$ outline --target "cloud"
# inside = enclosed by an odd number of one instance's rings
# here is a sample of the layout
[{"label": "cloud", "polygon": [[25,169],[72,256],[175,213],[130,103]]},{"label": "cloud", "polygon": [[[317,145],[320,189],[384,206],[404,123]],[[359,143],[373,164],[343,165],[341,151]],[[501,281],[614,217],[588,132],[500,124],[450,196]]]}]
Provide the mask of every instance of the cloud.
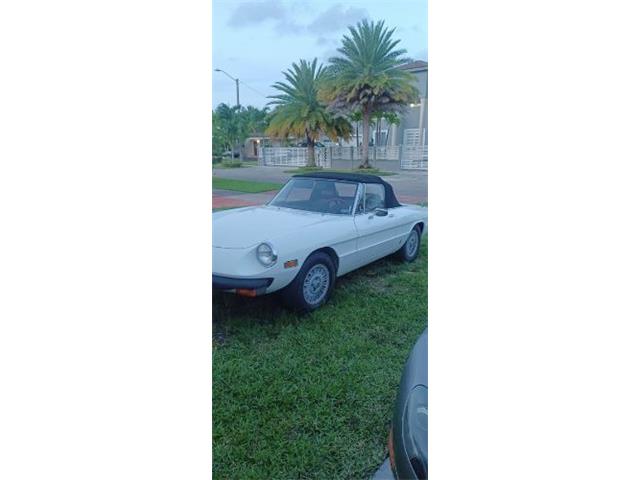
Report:
[{"label": "cloud", "polygon": [[259,24],[271,19],[280,20],[285,20],[289,14],[280,0],[275,0],[271,1],[258,1],[240,2],[232,13],[228,23],[230,26],[243,27],[255,24]]},{"label": "cloud", "polygon": [[320,34],[342,30],[347,26],[354,25],[359,21],[363,19],[369,19],[369,14],[365,8],[350,7],[345,9],[341,4],[335,4],[322,13],[308,25],[308,31],[312,33]]},{"label": "cloud", "polygon": [[307,0],[293,0],[289,6],[290,10],[306,14],[313,13],[316,11],[315,5]]},{"label": "cloud", "polygon": [[316,43],[316,44],[320,46],[327,45],[333,45],[337,46],[340,44],[339,40],[333,38],[329,38],[322,36],[321,36],[317,38]]},{"label": "cloud", "polygon": [[[353,25],[362,20],[370,18],[366,8],[350,7],[346,8],[339,4],[334,4],[319,14],[308,24],[298,22],[294,13],[301,10],[305,3],[295,1],[292,6],[286,7],[281,0],[263,1],[258,1],[239,2],[229,18],[228,25],[236,27],[246,27],[261,24],[271,20],[275,21],[273,26],[278,35],[318,35],[317,45],[337,45],[339,41],[330,38],[332,33],[345,31],[346,27]],[[307,4],[306,14],[310,13],[310,5]]]},{"label": "cloud", "polygon": [[299,24],[288,19],[284,19],[279,22],[276,27],[276,31],[280,33],[287,34],[302,34],[306,33],[306,26]]}]

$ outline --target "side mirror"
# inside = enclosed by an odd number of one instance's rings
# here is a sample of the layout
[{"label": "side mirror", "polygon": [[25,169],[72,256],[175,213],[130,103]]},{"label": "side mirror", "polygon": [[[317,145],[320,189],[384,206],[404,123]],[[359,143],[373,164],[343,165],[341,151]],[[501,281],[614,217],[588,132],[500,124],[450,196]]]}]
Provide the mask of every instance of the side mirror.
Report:
[{"label": "side mirror", "polygon": [[388,215],[388,211],[386,209],[380,208],[376,208],[374,212],[375,214],[375,216],[386,216]]}]

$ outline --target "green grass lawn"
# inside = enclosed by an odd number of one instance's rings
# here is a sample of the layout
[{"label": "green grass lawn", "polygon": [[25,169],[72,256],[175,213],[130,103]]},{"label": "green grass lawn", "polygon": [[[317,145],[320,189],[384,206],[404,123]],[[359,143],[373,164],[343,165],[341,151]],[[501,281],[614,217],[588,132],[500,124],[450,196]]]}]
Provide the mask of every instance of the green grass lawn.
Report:
[{"label": "green grass lawn", "polygon": [[281,189],[282,184],[265,182],[258,182],[212,177],[212,184],[213,188],[236,191],[247,193],[257,193]]},{"label": "green grass lawn", "polygon": [[427,323],[427,249],[424,237],[420,257],[414,263],[404,264],[392,259],[384,259],[339,279],[332,299],[320,309],[307,316],[297,316],[283,309],[274,296],[246,299],[214,291],[213,395],[213,479],[363,479],[371,476],[387,455],[386,443],[396,391],[407,355]]},{"label": "green grass lawn", "polygon": [[320,171],[329,172],[335,172],[346,173],[344,172],[371,174],[379,176],[390,176],[398,174],[393,172],[382,171],[376,168],[364,169],[336,169],[317,167],[299,167],[294,169],[289,170],[285,170],[284,173],[303,173]]}]

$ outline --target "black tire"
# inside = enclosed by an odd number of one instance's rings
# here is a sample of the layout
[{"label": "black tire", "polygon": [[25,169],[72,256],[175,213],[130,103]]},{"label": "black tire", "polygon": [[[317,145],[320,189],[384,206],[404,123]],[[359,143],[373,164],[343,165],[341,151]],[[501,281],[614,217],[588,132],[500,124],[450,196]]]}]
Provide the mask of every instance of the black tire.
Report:
[{"label": "black tire", "polygon": [[421,237],[421,231],[419,227],[415,226],[412,230],[407,239],[402,247],[397,253],[397,257],[401,260],[408,263],[412,262],[418,257],[420,249]]},{"label": "black tire", "polygon": [[[329,255],[323,252],[316,252],[309,256],[293,281],[286,287],[282,290],[281,297],[285,305],[292,310],[302,313],[308,313],[318,308],[324,304],[331,295],[335,284],[336,267],[333,261]],[[318,293],[319,299],[314,302],[310,302],[308,296],[305,296],[305,280],[311,282],[320,278],[320,285]],[[322,280],[325,273],[328,273],[328,285],[325,287]],[[308,295],[314,295],[312,284],[307,289]],[[311,277],[309,277],[309,272],[316,267]]]}]

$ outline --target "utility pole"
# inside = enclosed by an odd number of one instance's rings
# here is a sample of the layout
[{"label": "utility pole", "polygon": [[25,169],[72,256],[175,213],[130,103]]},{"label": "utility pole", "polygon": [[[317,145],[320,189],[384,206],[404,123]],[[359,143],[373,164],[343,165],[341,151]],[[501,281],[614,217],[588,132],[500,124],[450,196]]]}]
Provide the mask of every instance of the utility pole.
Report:
[{"label": "utility pole", "polygon": [[220,69],[215,69],[214,71],[223,73],[224,74],[236,83],[236,105],[239,109],[240,106],[239,93],[239,78],[235,78],[229,74],[225,71]]},{"label": "utility pole", "polygon": [[[221,69],[215,69],[214,71],[223,73],[228,77],[235,82],[236,86],[236,105],[239,115],[240,111],[239,87],[239,78],[235,78],[223,70]],[[239,138],[237,143],[240,159],[244,161],[243,149],[240,144],[240,140]]]}]

